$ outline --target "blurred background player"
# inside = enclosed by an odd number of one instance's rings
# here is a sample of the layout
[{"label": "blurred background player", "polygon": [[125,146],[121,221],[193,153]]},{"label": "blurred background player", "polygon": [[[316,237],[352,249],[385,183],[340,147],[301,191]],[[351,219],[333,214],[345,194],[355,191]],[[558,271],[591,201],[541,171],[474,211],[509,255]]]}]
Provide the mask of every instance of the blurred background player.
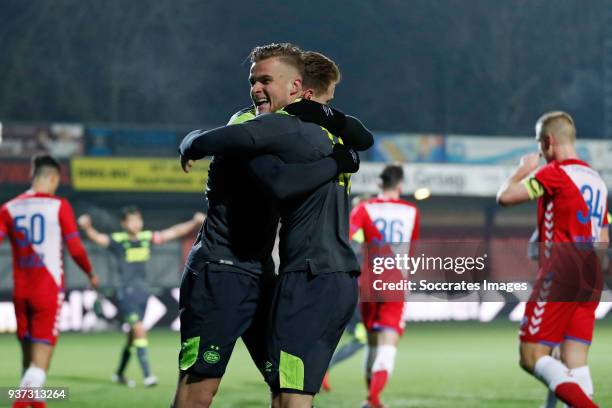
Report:
[{"label": "blurred background player", "polygon": [[119,308],[123,321],[130,326],[127,342],[122,351],[119,366],[113,377],[113,381],[130,387],[134,387],[134,382],[126,378],[124,373],[132,353],[132,346],[136,349],[137,356],[143,373],[145,387],[157,385],[157,379],[151,372],[148,356],[148,343],[146,330],[142,324],[150,291],[147,278],[146,266],[151,257],[151,244],[158,245],[184,236],[202,225],[206,216],[202,213],[196,213],[191,220],[181,223],[160,231],[143,230],[143,219],[140,211],[135,205],[122,208],[121,221],[122,231],[113,233],[109,235],[99,232],[93,227],[91,217],[86,214],[79,217],[78,222],[88,238],[96,244],[109,250],[117,260],[119,281],[116,296],[119,304]]},{"label": "blurred background player", "polygon": [[[575,147],[576,131],[573,119],[565,112],[556,111],[547,113],[538,119],[535,130],[540,152],[523,156],[519,166],[498,192],[497,201],[502,206],[514,205],[538,198],[538,241],[544,246],[540,250],[540,267],[534,293],[537,297],[528,302],[520,330],[520,366],[546,384],[559,399],[574,407],[596,407],[591,400],[594,390],[587,359],[593,333],[597,301],[569,302],[549,301],[550,294],[558,288],[559,260],[555,266],[555,255],[564,256],[573,246],[558,243],[609,243],[607,212],[607,188],[600,175],[585,162],[578,158]],[[550,354],[556,345],[561,345],[561,361],[554,359]],[[548,163],[531,176],[538,166],[540,153]],[[580,282],[576,281],[575,286],[579,286]]]},{"label": "blurred background player", "polygon": [[[57,321],[64,299],[63,242],[78,266],[87,274],[92,287],[97,288],[97,277],[93,274],[90,261],[80,239],[73,211],[67,200],[54,195],[60,183],[60,164],[48,154],[32,158],[32,188],[4,204],[0,209],[0,244],[7,235],[12,246],[14,287],[13,298],[17,322],[17,333],[22,349],[22,374],[21,387],[40,387],[44,385],[53,350],[58,337]],[[32,407],[45,407],[45,402],[31,402]],[[24,402],[16,402],[14,407],[25,407],[31,404]]]},{"label": "blurred background player", "polygon": [[[403,251],[410,252],[410,244],[418,239],[419,229],[419,211],[414,204],[401,199],[403,180],[403,168],[399,165],[387,165],[380,175],[380,196],[363,201],[352,210],[350,218],[350,235],[352,240],[365,245],[365,258],[369,252],[367,246],[382,243],[399,244]],[[365,373],[368,390],[368,396],[363,408],[378,408],[383,406],[380,401],[380,395],[393,371],[398,342],[404,330],[403,312],[404,308],[404,301],[389,301],[377,302],[361,301],[362,318],[368,333],[368,343],[365,362]],[[363,277],[370,273],[367,269],[368,259],[363,260],[367,270],[363,270]]]}]

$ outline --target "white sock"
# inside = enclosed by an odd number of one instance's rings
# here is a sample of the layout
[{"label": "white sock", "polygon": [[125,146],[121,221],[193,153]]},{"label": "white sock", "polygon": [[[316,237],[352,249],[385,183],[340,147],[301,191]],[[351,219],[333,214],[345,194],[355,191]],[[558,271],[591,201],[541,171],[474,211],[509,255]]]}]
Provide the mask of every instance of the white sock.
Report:
[{"label": "white sock", "polygon": [[584,392],[588,395],[590,399],[593,399],[594,391],[593,383],[591,377],[589,367],[590,366],[586,365],[581,367],[575,368],[570,370],[571,374],[576,382],[578,383]]},{"label": "white sock", "polygon": [[34,388],[41,387],[44,385],[46,378],[46,374],[44,370],[32,364],[25,372],[22,378],[20,385],[21,388]]},{"label": "white sock", "polygon": [[366,351],[364,361],[364,367],[366,378],[369,381],[371,377],[372,369],[376,356],[378,347],[374,346],[371,346],[367,345],[366,347]]},{"label": "white sock", "polygon": [[[589,366],[583,366],[570,370],[570,371],[575,381],[579,384],[582,389],[589,397],[592,401],[594,394],[594,389],[590,373]],[[553,392],[549,390],[546,403],[543,408],[555,408],[558,400],[556,396]],[[565,408],[572,408],[565,404],[562,406]]]},{"label": "white sock", "polygon": [[559,384],[568,382],[577,383],[575,379],[569,375],[569,369],[561,362],[550,356],[542,356],[536,363],[534,369],[534,375],[547,386],[553,393]]},{"label": "white sock", "polygon": [[394,345],[382,345],[377,347],[378,348],[374,362],[372,368],[372,372],[383,371],[387,371],[389,378],[393,372],[395,359],[397,349]]}]

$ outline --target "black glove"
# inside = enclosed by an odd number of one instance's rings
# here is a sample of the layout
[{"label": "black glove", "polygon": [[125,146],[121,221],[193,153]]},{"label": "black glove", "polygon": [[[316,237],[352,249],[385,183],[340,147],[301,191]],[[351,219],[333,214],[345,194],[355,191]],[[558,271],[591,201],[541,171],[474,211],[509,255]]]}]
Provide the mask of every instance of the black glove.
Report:
[{"label": "black glove", "polygon": [[338,143],[334,145],[333,154],[332,152],[331,157],[336,161],[338,168],[338,173],[355,173],[359,170],[360,160],[358,153],[354,150],[342,144]]},{"label": "black glove", "polygon": [[339,136],[341,135],[346,123],[346,116],[343,112],[325,105],[309,100],[303,99],[299,101],[288,105],[283,109],[290,114],[299,117],[302,121],[314,123],[324,127],[325,128],[334,135]]}]

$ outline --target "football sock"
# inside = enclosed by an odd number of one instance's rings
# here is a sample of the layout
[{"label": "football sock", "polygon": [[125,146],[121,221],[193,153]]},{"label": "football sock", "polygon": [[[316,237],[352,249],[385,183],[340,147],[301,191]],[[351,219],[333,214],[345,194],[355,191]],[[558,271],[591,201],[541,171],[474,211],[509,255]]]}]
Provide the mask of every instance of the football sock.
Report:
[{"label": "football sock", "polygon": [[566,382],[558,385],[555,391],[558,398],[571,406],[575,408],[598,408],[598,406],[592,401],[589,398],[582,390],[578,384],[570,382]]},{"label": "football sock", "polygon": [[395,346],[389,345],[378,346],[376,357],[372,367],[372,376],[369,388],[368,400],[375,406],[380,405],[380,395],[393,371],[396,353],[397,350]]},{"label": "football sock", "polygon": [[381,371],[375,371],[372,375],[369,390],[368,400],[371,405],[378,406],[380,405],[380,394],[384,388],[388,379],[388,372],[385,370]]},{"label": "football sock", "polygon": [[120,362],[119,366],[117,370],[117,375],[122,376],[124,375],[124,372],[130,359],[131,355],[131,349],[129,345],[125,345],[125,346],[122,351],[121,356]]},{"label": "football sock", "polygon": [[46,374],[44,370],[32,364],[26,371],[23,376],[20,385],[21,388],[30,388],[41,387],[44,385],[46,378]]},{"label": "football sock", "polygon": [[138,358],[143,374],[145,378],[151,376],[148,355],[148,340],[143,338],[139,339],[135,339],[133,343],[136,349]]},{"label": "football sock", "polygon": [[[24,373],[22,379],[20,383],[20,388],[38,388],[43,387],[46,379],[46,374],[44,370],[34,365],[30,365],[30,366]],[[36,408],[42,408],[46,407],[45,401],[40,401],[24,402],[18,401],[13,404],[13,408],[31,407]]]},{"label": "football sock", "polygon": [[570,370],[561,362],[549,356],[544,356],[537,361],[534,368],[534,375],[548,386],[550,390],[554,391],[557,397],[565,403],[577,408],[586,408],[597,407],[589,398],[574,379],[569,373]]},{"label": "football sock", "polygon": [[588,365],[572,369],[571,368],[571,373],[575,380],[580,386],[584,392],[592,400],[594,393],[594,388],[590,372]]},{"label": "football sock", "polygon": [[[592,401],[594,394],[594,389],[590,373],[589,366],[583,366],[570,370],[570,371],[575,381],[579,384],[582,389]],[[555,405],[550,405],[550,407],[547,404],[546,408],[555,408]],[[565,408],[572,408],[565,404],[562,406]],[[553,393],[555,404],[557,400]],[[551,393],[549,390],[549,396]]]},{"label": "football sock", "polygon": [[377,346],[366,346],[366,351],[364,361],[364,368],[367,385],[369,389],[372,373],[372,368],[377,352]]},{"label": "football sock", "polygon": [[331,386],[329,382],[329,372],[326,372],[324,376],[322,381],[321,388],[325,391],[331,391]]},{"label": "football sock", "polygon": [[[579,368],[571,369],[570,371],[574,379],[580,386],[590,399],[593,399],[594,389],[590,373],[589,366],[577,367]],[[548,389],[547,399],[544,408],[555,408],[558,400],[554,392]],[[564,408],[570,408],[568,405],[564,404]]]}]

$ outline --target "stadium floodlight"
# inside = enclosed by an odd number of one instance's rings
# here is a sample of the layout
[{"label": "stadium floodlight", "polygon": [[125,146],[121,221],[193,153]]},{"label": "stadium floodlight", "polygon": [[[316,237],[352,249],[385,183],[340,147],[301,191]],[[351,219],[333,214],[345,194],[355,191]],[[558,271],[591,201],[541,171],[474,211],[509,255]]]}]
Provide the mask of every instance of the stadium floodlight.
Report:
[{"label": "stadium floodlight", "polygon": [[430,189],[426,187],[421,187],[423,188],[418,188],[414,193],[414,198],[417,200],[424,200],[430,197],[431,193]]}]

